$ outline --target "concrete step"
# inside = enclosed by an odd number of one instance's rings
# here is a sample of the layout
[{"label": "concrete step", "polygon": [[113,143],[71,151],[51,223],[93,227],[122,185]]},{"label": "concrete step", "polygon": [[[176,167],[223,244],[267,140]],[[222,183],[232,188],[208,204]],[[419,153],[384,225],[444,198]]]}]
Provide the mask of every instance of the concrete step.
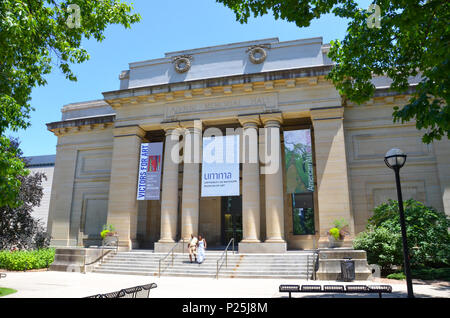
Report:
[{"label": "concrete step", "polygon": [[162,267],[161,276],[215,277],[217,269],[217,260],[222,260],[222,266],[218,277],[266,278],[297,278],[306,279],[308,272],[312,273],[312,264],[309,264],[308,270],[308,256],[312,253],[268,254],[228,254],[227,257],[228,266],[225,265],[225,260],[221,251],[207,251],[205,260],[202,264],[190,263],[188,259],[188,254],[178,253],[174,253],[173,264],[171,256],[166,257],[167,253],[137,252],[131,252],[120,252],[114,255],[108,255],[101,264],[94,268],[94,272],[101,273],[109,273],[134,275],[158,275],[160,260],[165,257],[165,260],[161,263]]},{"label": "concrete step", "polygon": [[[282,279],[307,279],[306,274],[302,275],[296,274],[286,274],[274,276],[272,273],[268,274],[255,274],[253,273],[249,275],[245,274],[237,273],[230,274],[226,273],[219,273],[219,278],[245,278],[268,279],[275,279],[273,278]],[[112,270],[103,270],[101,271],[96,271],[96,273],[112,274],[133,275],[158,276],[157,272],[124,271]],[[217,274],[213,273],[191,273],[188,277],[198,277],[215,278]],[[186,273],[162,273],[161,276],[186,277]]]}]

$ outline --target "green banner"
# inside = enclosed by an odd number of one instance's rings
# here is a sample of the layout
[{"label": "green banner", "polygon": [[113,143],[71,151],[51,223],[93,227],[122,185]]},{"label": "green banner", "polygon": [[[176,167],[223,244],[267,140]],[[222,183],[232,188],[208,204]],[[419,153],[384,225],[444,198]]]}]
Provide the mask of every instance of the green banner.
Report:
[{"label": "green banner", "polygon": [[285,164],[286,174],[287,179],[286,186],[286,193],[302,193],[314,191],[314,179],[312,158],[311,134],[309,129],[298,130],[284,131]]}]

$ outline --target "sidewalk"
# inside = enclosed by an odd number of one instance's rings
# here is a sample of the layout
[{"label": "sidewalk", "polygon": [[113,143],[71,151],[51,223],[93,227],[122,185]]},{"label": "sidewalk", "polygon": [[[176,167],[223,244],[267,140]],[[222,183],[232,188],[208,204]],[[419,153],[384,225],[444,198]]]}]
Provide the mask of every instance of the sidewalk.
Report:
[{"label": "sidewalk", "polygon": [[[290,279],[226,279],[175,277],[166,277],[125,275],[90,273],[85,274],[48,271],[41,271],[37,272],[7,272],[7,277],[0,280],[0,286],[18,290],[18,292],[1,298],[79,298],[101,293],[116,291],[125,288],[154,282],[159,286],[150,293],[150,298],[184,298],[188,297],[203,298],[270,298],[287,297],[287,294],[280,294],[278,290],[279,284],[347,284],[341,282],[309,281]],[[441,297],[450,298],[450,284],[446,283],[438,284],[431,284],[416,281],[413,288],[416,297]],[[394,293],[383,295],[383,298],[406,297],[406,285],[404,281],[389,281]],[[293,297],[333,297],[337,298],[346,297],[378,297],[377,294],[370,295],[318,294],[293,294]],[[375,281],[353,282],[350,284],[387,284],[383,281]]]}]

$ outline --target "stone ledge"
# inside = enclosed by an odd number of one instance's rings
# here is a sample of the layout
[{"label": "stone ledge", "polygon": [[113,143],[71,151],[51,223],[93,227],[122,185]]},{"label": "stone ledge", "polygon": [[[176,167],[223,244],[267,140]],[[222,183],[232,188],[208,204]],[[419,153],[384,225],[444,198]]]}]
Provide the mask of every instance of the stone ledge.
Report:
[{"label": "stone ledge", "polygon": [[257,253],[286,253],[287,249],[287,244],[286,242],[282,243],[245,243],[242,242],[238,243],[238,250],[239,254],[244,254],[244,253],[248,254]]},{"label": "stone ledge", "polygon": [[367,262],[366,252],[362,250],[356,250],[341,248],[343,249],[331,249],[319,250],[319,268],[316,274],[317,280],[338,280],[340,276],[341,270],[340,263],[346,258],[351,258],[355,263],[355,280],[367,280],[371,275],[371,270]]},{"label": "stone ledge", "polygon": [[[167,253],[174,247],[177,242],[155,242],[154,245],[154,253]],[[174,250],[175,253],[179,253],[183,252],[183,245],[186,253],[187,251],[187,247],[186,247],[188,242],[186,241],[184,244],[182,243],[179,244]]]},{"label": "stone ledge", "polygon": [[95,264],[86,266],[84,269],[86,263],[90,263],[94,261],[99,258],[102,254],[102,249],[105,254],[108,249],[96,248],[83,248],[75,247],[71,248],[70,247],[66,248],[56,248],[55,254],[55,258],[54,262],[50,265],[49,270],[52,271],[75,272],[87,272],[92,271]]}]

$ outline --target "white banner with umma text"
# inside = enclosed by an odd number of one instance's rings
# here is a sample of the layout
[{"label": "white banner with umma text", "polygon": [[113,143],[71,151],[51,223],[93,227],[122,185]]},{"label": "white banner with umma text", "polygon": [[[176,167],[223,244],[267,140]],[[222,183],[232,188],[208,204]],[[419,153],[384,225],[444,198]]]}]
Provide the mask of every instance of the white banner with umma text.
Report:
[{"label": "white banner with umma text", "polygon": [[239,177],[239,135],[228,135],[226,136],[220,136],[204,137],[203,141],[201,191],[201,197],[222,196],[240,196]]},{"label": "white banner with umma text", "polygon": [[141,143],[139,168],[137,192],[137,200],[160,200],[161,173],[163,144],[162,142],[155,142],[153,143]]}]

